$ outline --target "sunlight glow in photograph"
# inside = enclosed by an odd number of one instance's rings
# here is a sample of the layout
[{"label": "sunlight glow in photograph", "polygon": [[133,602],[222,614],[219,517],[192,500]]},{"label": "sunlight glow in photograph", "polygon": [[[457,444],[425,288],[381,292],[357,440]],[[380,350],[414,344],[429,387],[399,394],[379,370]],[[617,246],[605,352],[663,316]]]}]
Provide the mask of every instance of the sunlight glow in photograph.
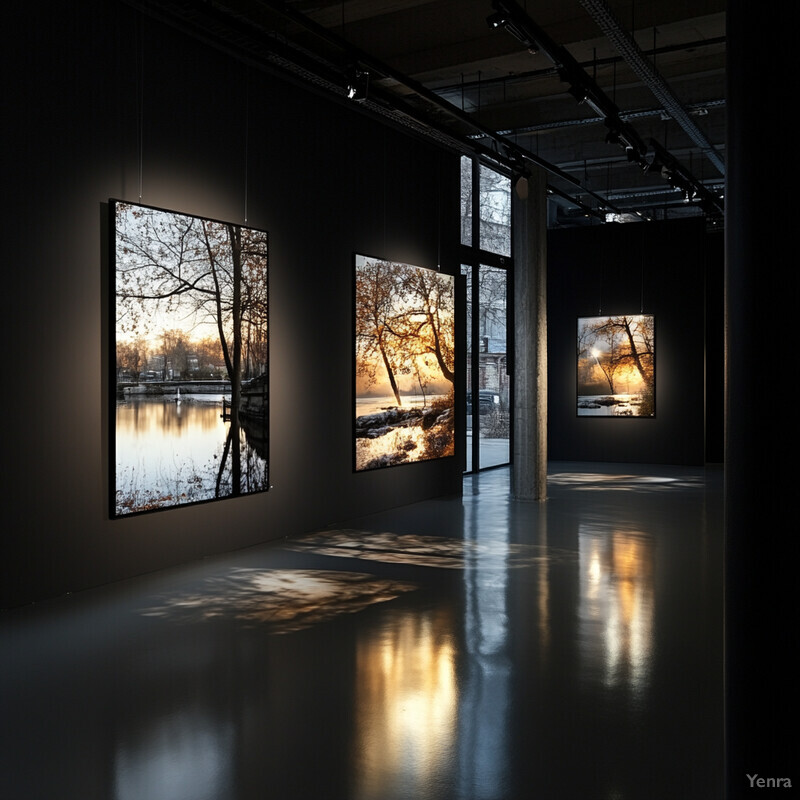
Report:
[{"label": "sunlight glow in photograph", "polygon": [[633,315],[578,318],[577,331],[577,416],[634,417],[655,417],[655,352],[654,319],[652,315]]},{"label": "sunlight glow in photograph", "polygon": [[355,317],[354,321],[355,357],[355,470],[360,471],[450,456],[454,453],[454,353],[455,341],[454,318],[454,277],[430,269],[356,255],[355,260]]},{"label": "sunlight glow in photograph", "polygon": [[114,294],[112,303],[113,365],[111,380],[114,409],[112,417],[112,515],[119,516],[263,491],[268,488],[268,235],[265,231],[125,202],[111,201],[111,254]]}]

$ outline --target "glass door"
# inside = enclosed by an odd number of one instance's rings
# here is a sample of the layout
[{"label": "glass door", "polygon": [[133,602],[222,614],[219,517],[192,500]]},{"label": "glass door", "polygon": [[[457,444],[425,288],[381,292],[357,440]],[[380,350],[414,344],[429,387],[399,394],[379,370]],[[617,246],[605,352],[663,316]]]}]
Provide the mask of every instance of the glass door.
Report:
[{"label": "glass door", "polygon": [[[461,175],[461,238],[463,259],[461,271],[466,280],[466,472],[510,463],[511,397],[508,367],[508,337],[509,323],[508,284],[511,265],[510,178],[463,156]],[[479,192],[473,192],[473,186],[479,186]]]},{"label": "glass door", "polygon": [[478,411],[479,451],[479,465],[483,468],[509,463],[510,443],[510,405],[509,378],[507,370],[507,271],[481,264],[478,275],[478,339],[479,347],[477,355],[478,371],[478,403],[472,406]]}]

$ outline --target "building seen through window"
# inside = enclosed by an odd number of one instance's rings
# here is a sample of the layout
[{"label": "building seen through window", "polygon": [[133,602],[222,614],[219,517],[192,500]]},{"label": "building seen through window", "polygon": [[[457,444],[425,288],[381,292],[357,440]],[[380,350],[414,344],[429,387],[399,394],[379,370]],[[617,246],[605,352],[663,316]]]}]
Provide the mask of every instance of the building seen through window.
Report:
[{"label": "building seen through window", "polygon": [[466,372],[467,440],[467,471],[508,463],[510,450],[511,395],[507,367],[508,287],[511,247],[511,182],[509,178],[467,157],[461,157],[461,241],[463,248],[462,274],[466,276],[467,362]]}]

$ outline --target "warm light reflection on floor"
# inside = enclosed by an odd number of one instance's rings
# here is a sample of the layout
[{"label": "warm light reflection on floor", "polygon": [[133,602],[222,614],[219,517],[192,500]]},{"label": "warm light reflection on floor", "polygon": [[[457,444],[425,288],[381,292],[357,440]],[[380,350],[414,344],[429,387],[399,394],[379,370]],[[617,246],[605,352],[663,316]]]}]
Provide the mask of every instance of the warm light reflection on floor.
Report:
[{"label": "warm light reflection on floor", "polygon": [[444,610],[401,615],[391,625],[363,636],[357,644],[355,681],[357,718],[356,751],[357,770],[354,798],[430,796],[430,789],[445,777],[448,765],[452,764],[456,735],[458,697],[455,668],[455,649],[450,637],[453,621]]},{"label": "warm light reflection on floor", "polygon": [[468,541],[412,534],[378,533],[354,530],[319,531],[288,542],[286,546],[292,550],[323,555],[420,566],[454,569],[478,568],[484,570],[494,567],[498,569],[525,567],[540,563],[574,558],[570,552],[540,545],[510,543],[500,540]]},{"label": "warm light reflection on floor", "polygon": [[562,486],[577,490],[628,491],[658,491],[693,488],[700,490],[705,488],[705,481],[702,475],[694,476],[683,475],[679,477],[624,474],[559,472],[548,475],[548,483],[554,486]]},{"label": "warm light reflection on floor", "polygon": [[536,583],[537,589],[538,625],[540,652],[542,659],[546,656],[550,642],[550,607],[551,603],[549,571],[544,565],[540,565],[538,571],[538,575]]},{"label": "warm light reflection on floor", "polygon": [[161,604],[142,610],[144,615],[184,622],[208,620],[215,618],[230,618],[246,623],[267,625],[273,633],[288,633],[304,629],[346,613],[355,613],[373,604],[394,599],[402,593],[414,590],[416,585],[406,582],[383,579],[360,573],[314,570],[287,570],[233,569],[226,575],[207,579],[195,590],[165,598]]},{"label": "warm light reflection on floor", "polygon": [[580,637],[581,655],[591,675],[599,673],[607,686],[626,686],[638,693],[648,689],[652,656],[654,605],[654,546],[652,538],[639,533],[582,530],[579,534],[580,564]]}]

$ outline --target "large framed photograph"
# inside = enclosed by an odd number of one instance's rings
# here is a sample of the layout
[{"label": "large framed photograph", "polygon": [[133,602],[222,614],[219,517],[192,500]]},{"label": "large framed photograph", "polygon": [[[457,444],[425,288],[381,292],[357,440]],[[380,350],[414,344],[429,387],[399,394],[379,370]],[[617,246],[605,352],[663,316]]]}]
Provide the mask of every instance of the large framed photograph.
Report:
[{"label": "large framed photograph", "polygon": [[603,316],[578,318],[577,331],[577,416],[634,417],[655,417],[655,328],[653,315],[639,314],[635,315]]},{"label": "large framed photograph", "polygon": [[112,474],[111,515],[117,517],[255,493],[268,489],[269,350],[268,345],[268,233],[262,230],[118,200],[109,201],[111,284],[111,396],[113,404],[110,438]]},{"label": "large framed photograph", "polygon": [[356,254],[355,259],[354,343],[355,361],[354,455],[355,471],[362,471],[452,456],[454,452],[455,308],[455,278],[431,269]]}]

